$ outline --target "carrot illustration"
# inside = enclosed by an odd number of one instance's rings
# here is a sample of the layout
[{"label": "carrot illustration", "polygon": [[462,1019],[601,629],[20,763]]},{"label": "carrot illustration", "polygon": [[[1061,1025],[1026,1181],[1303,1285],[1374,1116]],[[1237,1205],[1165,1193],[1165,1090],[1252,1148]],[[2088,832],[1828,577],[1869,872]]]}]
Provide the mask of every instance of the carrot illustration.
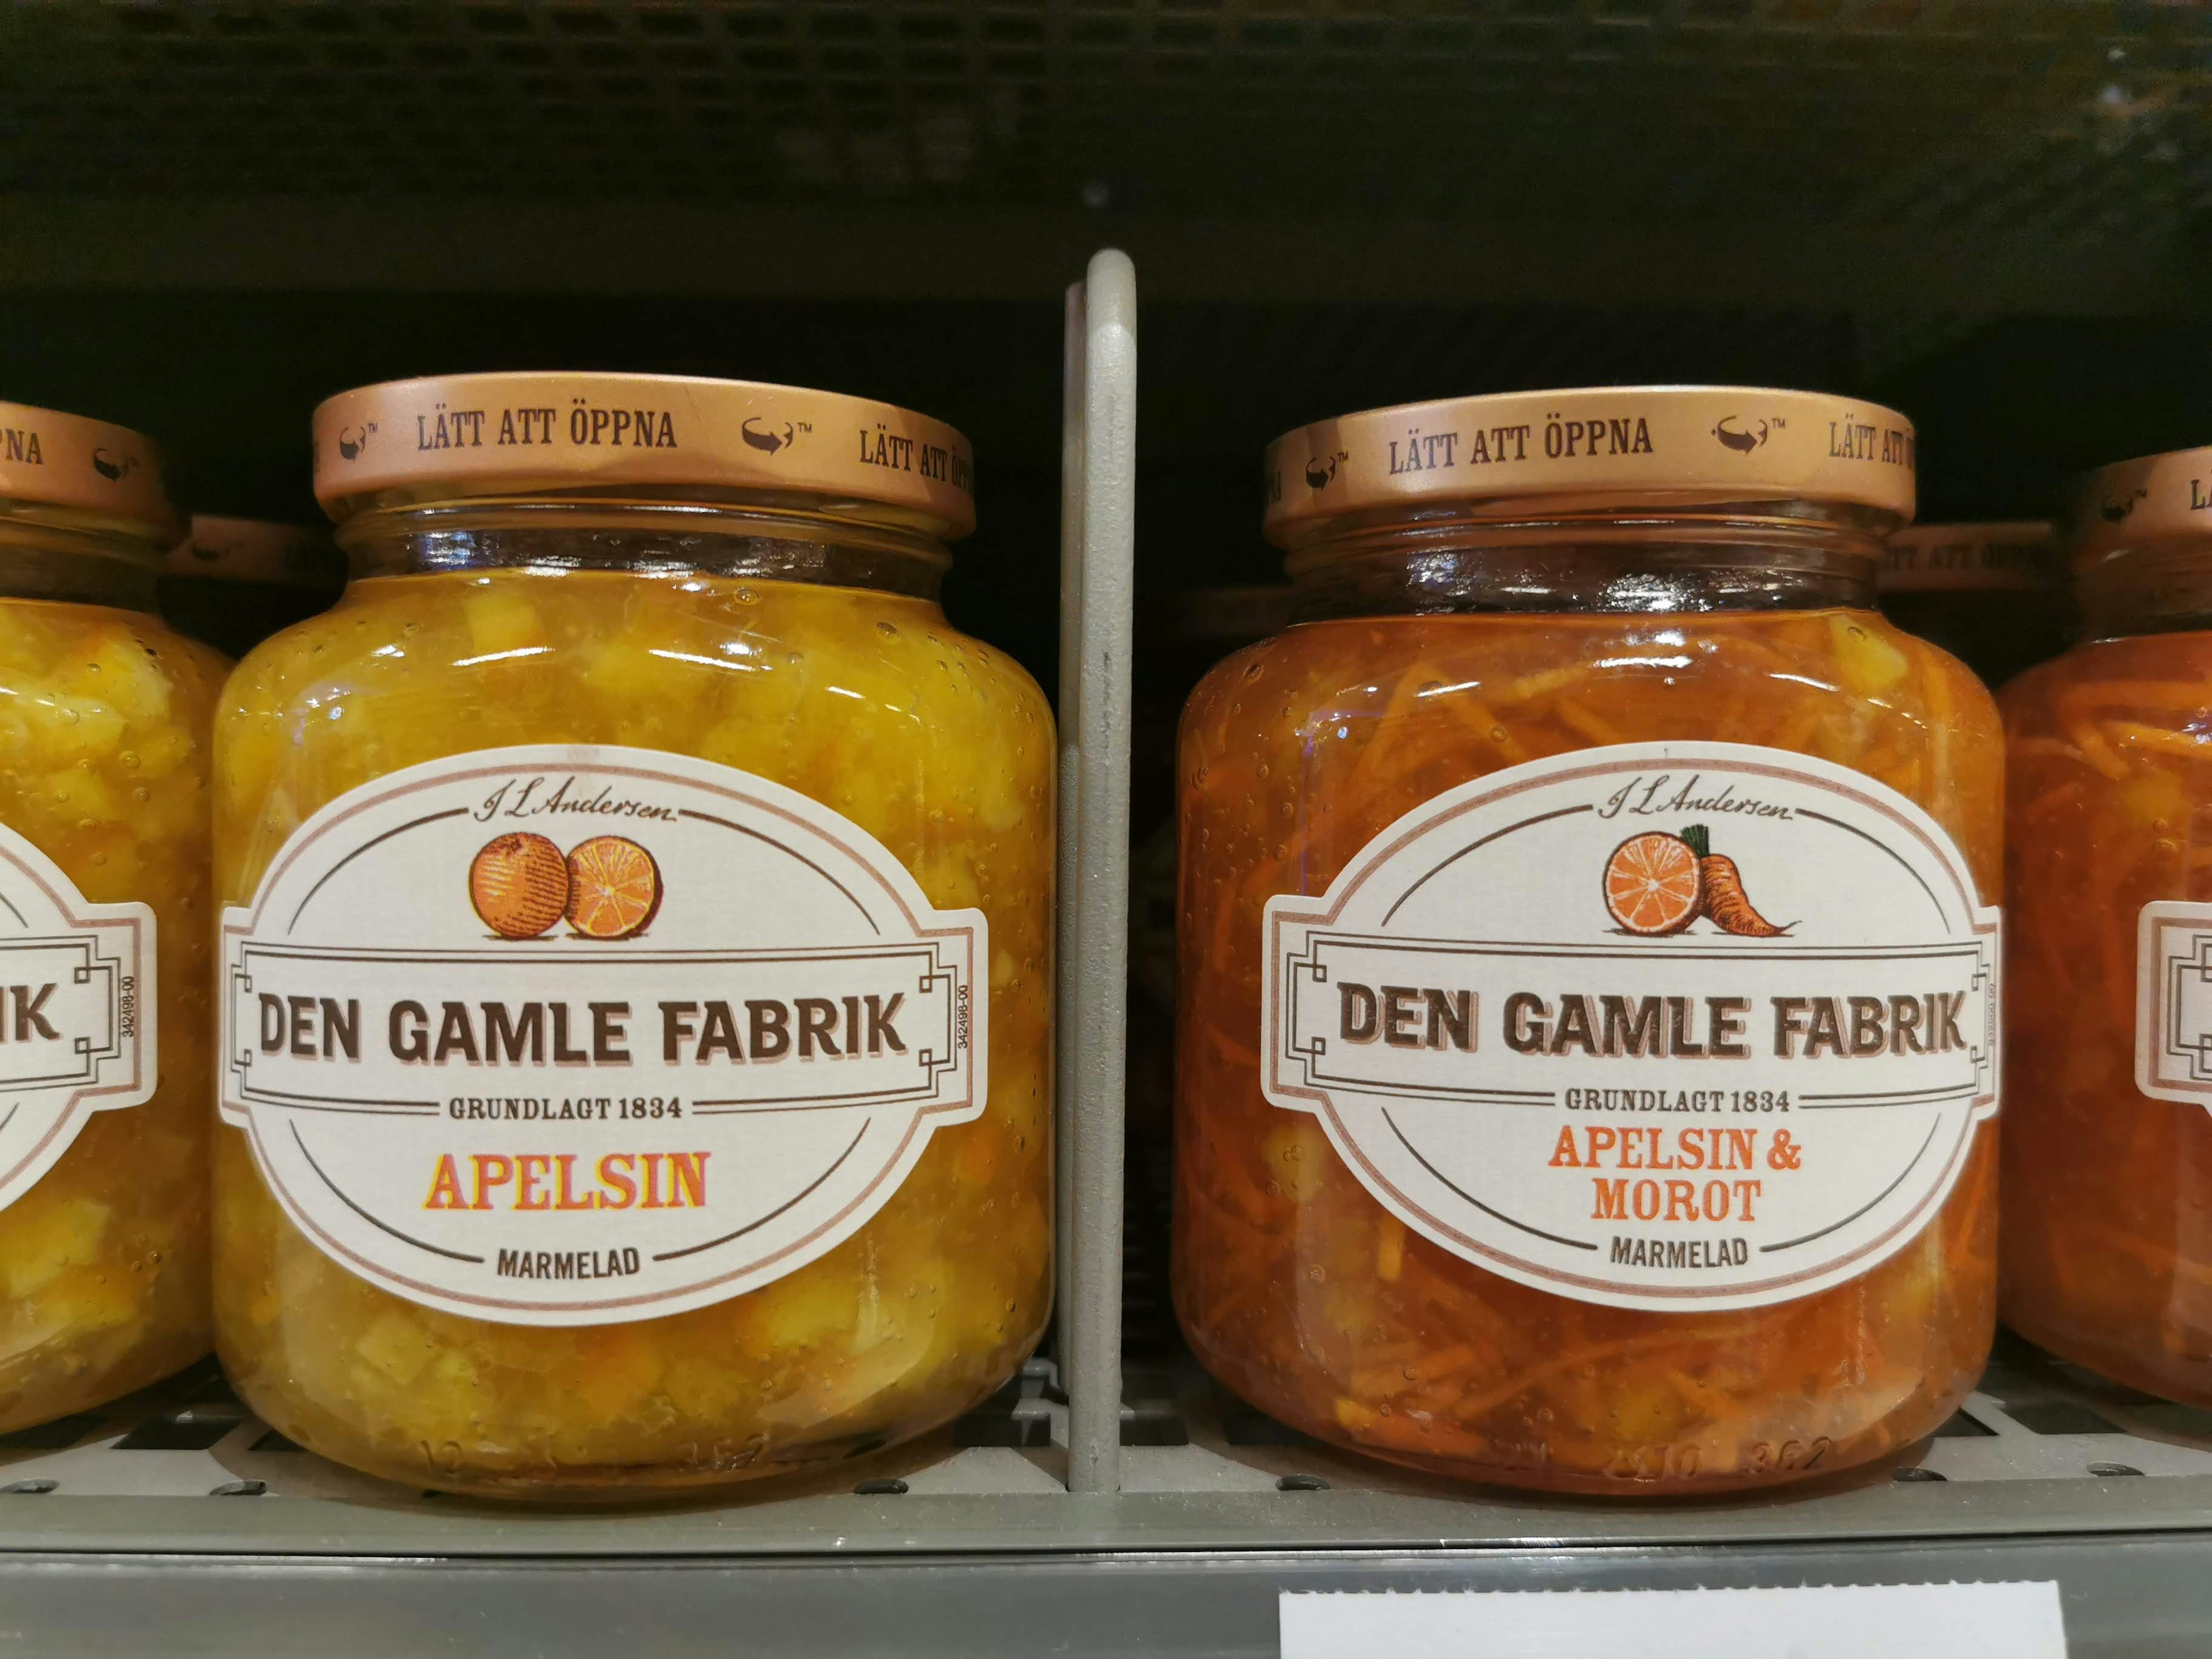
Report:
[{"label": "carrot illustration", "polygon": [[1739,869],[1732,859],[1711,852],[1709,832],[1705,825],[1686,827],[1680,836],[1697,857],[1704,892],[1703,914],[1723,931],[1742,937],[1769,938],[1782,936],[1788,928],[1771,924],[1760,915],[1748,899]]}]

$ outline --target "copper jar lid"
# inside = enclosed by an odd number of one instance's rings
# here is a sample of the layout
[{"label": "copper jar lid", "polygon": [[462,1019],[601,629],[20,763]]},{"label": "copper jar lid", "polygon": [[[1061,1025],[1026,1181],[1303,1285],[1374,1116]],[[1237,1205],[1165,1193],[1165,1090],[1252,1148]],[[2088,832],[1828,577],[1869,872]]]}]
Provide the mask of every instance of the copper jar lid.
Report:
[{"label": "copper jar lid", "polygon": [[667,375],[540,372],[477,374],[393,381],[342,393],[320,404],[313,417],[317,498],[335,520],[376,507],[584,493],[608,499],[684,499],[733,491],[812,498],[857,516],[908,525],[949,539],[975,528],[972,448],[954,428],[890,404],[838,393],[766,384]]},{"label": "copper jar lid", "polygon": [[164,563],[165,574],[174,576],[199,576],[307,588],[334,588],[343,582],[343,564],[327,530],[276,522],[195,514],[187,534],[171,549]]},{"label": "copper jar lid", "polygon": [[2141,457],[2100,468],[2081,478],[2075,492],[2069,520],[2074,559],[2077,569],[2087,569],[2109,559],[2151,544],[2212,535],[2212,447],[2198,447]]},{"label": "copper jar lid", "polygon": [[2054,526],[2045,520],[1917,525],[1891,537],[1876,585],[1883,593],[1983,591],[2033,591],[2064,586],[2065,557]]},{"label": "copper jar lid", "polygon": [[1312,424],[1280,437],[1267,453],[1265,528],[1271,539],[1286,546],[1318,524],[1385,509],[1454,508],[1467,516],[1498,520],[1578,512],[1806,501],[1856,507],[1907,523],[1916,506],[1916,436],[1911,422],[1899,412],[1856,399],[1794,391],[1705,386],[1639,386],[1516,392],[1449,399],[1365,411]]},{"label": "copper jar lid", "polygon": [[17,503],[70,517],[82,516],[86,526],[165,545],[178,533],[179,520],[167,494],[163,452],[151,439],[130,429],[81,416],[20,404],[0,402],[0,503]]}]

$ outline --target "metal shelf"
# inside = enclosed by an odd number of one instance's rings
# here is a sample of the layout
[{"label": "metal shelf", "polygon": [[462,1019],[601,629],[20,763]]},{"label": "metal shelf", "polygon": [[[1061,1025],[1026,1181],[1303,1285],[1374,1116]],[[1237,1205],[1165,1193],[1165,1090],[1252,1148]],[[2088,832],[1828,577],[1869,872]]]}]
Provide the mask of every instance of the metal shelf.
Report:
[{"label": "metal shelf", "polygon": [[447,0],[428,3],[155,0],[128,6],[15,6],[0,13],[0,285],[894,298],[1042,298],[1102,242],[1130,249],[1157,299],[1774,307],[1866,313],[1906,351],[1947,314],[2178,313],[2205,291],[2198,244],[2212,188],[2212,135],[2203,121],[2212,27],[2200,8],[2033,0],[1498,0],[1310,4],[1300,0]]},{"label": "metal shelf", "polygon": [[647,1636],[657,1654],[708,1650],[740,1611],[765,1652],[1032,1652],[1047,1619],[1059,1652],[1271,1652],[1276,1589],[1547,1588],[2057,1577],[2077,1656],[2201,1654],[2212,1641],[2212,1417],[2104,1384],[2012,1343],[1953,1424],[1892,1464],[1806,1492],[1693,1504],[1621,1505],[1474,1492],[1323,1448],[1237,1405],[1188,1364],[1133,1370],[1124,1425],[1124,1444],[1120,1493],[1067,1492],[1067,1415],[1051,1366],[1040,1360],[987,1409],[926,1440],[853,1467],[718,1498],[625,1510],[517,1510],[431,1496],[341,1470],[270,1435],[207,1369],[71,1424],[0,1443],[0,1621],[34,1650],[137,1651],[157,1632],[164,1650],[384,1652],[442,1626],[492,1654]]},{"label": "metal shelf", "polygon": [[2197,210],[2209,158],[2199,118],[2212,27],[2197,8],[1992,0],[1900,5],[1853,0],[1499,0],[1462,5],[1127,0],[725,0],[311,3],[167,3],[12,9],[0,29],[0,90],[20,113],[0,165],[0,189],[74,197],[258,196],[1127,205],[1203,215],[1278,197],[1294,212],[1334,199],[1388,213],[1758,224],[1844,221],[2106,238],[2172,225]]},{"label": "metal shelf", "polygon": [[1266,1554],[925,1559],[862,1566],[823,1559],[758,1563],[738,1573],[693,1559],[624,1570],[547,1560],[371,1563],[338,1559],[252,1564],[217,1559],[40,1562],[9,1577],[1,1626],[28,1651],[83,1654],[244,1655],[548,1654],[608,1646],[652,1656],[974,1656],[975,1659],[1028,1659],[1043,1650],[1083,1659],[1140,1654],[1274,1657],[1279,1591],[1624,1589],[2057,1579],[2061,1583],[2073,1659],[2197,1659],[2203,1653],[2203,1541],[2158,1537],[2122,1551],[2087,1552],[2068,1540],[1858,1546],[1825,1551],[1754,1544],[1719,1557],[1661,1552],[1349,1552],[1332,1556]]}]

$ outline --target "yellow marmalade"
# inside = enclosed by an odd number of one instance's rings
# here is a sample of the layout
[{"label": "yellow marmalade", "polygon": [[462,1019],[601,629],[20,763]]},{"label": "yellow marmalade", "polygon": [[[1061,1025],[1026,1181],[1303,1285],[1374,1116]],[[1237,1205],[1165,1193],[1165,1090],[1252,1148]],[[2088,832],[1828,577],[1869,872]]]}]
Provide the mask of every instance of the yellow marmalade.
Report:
[{"label": "yellow marmalade", "polygon": [[208,1349],[209,915],[208,733],[226,660],[170,630],[152,614],[160,549],[175,534],[155,448],[137,434],[71,416],[0,404],[0,1431],[13,1431],[94,1406],[158,1379]]},{"label": "yellow marmalade", "polygon": [[216,1314],[222,1359],[253,1408],[296,1442],[374,1474],[460,1492],[555,1497],[732,1481],[852,1456],[930,1429],[992,1392],[1032,1349],[1048,1313],[1053,723],[1042,694],[1017,665],[949,626],[935,599],[950,539],[973,528],[970,451],[951,428],[890,405],[779,386],[653,376],[490,374],[390,384],[332,398],[315,416],[316,483],[355,573],[338,606],[264,643],[232,678],[217,728],[217,866],[224,904]]}]

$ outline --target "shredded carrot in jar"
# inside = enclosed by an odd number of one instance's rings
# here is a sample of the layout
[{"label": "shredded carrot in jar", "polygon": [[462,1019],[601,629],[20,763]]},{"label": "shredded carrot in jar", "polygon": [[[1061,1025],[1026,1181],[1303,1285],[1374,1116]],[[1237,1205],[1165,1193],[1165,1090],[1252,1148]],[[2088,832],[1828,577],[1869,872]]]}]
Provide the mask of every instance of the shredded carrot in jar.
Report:
[{"label": "shredded carrot in jar", "polygon": [[1385,826],[1447,790],[1522,762],[1617,743],[1713,739],[1816,755],[1875,778],[1923,807],[1960,846],[1988,903],[2000,882],[2002,744],[1991,699],[1961,664],[1866,611],[1401,615],[1304,623],[1227,660],[1197,690],[1183,721],[1176,1299],[1186,1333],[1202,1363],[1245,1399],[1307,1432],[1383,1457],[1462,1476],[1562,1491],[1666,1494],[1715,1492],[1823,1475],[1925,1436],[1948,1417],[1980,1372],[1994,1326],[1996,1137],[1978,1129],[1950,1194],[1913,1241],[1856,1279],[1792,1300],[1730,1311],[1657,1312],[1574,1299],[1494,1274],[1402,1225],[1339,1158],[1316,1120],[1267,1103],[1253,1044],[1261,1016],[1263,908],[1272,895],[1319,894]]},{"label": "shredded carrot in jar", "polygon": [[2212,1114],[2189,1102],[2148,1097],[2138,1086],[2138,929],[2144,906],[2155,901],[2212,902],[2212,634],[2180,632],[2109,639],[2083,646],[2011,683],[2002,696],[2009,755],[2008,1056],[2003,1303],[2006,1322],[2045,1347],[2128,1384],[2198,1405],[2212,1405]]}]

